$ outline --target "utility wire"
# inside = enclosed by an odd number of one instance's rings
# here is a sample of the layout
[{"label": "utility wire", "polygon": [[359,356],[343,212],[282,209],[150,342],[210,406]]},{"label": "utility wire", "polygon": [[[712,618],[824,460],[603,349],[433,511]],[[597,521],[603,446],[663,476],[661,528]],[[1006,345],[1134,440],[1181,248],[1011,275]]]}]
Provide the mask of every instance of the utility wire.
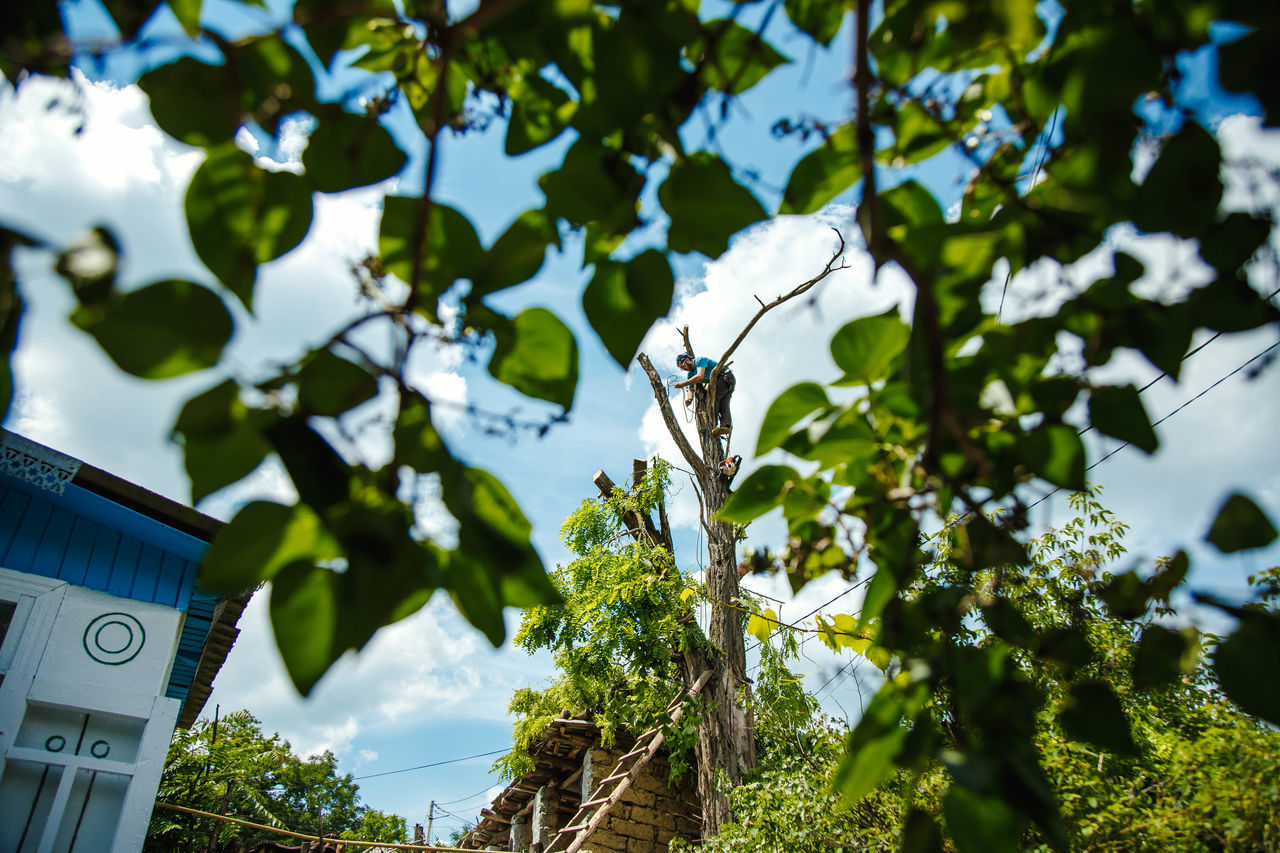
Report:
[{"label": "utility wire", "polygon": [[457,758],[400,769],[353,777],[355,781],[385,776],[457,763],[483,757],[491,756],[509,752],[509,749],[500,749],[493,751]]},{"label": "utility wire", "polygon": [[[1171,418],[1218,386],[1242,371],[1254,362],[1266,356],[1273,351],[1280,347],[1280,341],[1278,341],[1246,361],[1152,424],[1153,429]],[[1129,446],[1130,442],[1122,442],[1120,445],[1087,467],[1086,472],[1092,470],[1122,450]],[[1061,490],[1058,486],[1025,508],[1028,512]]]},{"label": "utility wire", "polygon": [[[777,623],[785,627],[793,628],[801,622],[831,604],[862,586],[869,581],[864,580],[856,583],[827,601],[821,604],[795,621],[795,623]],[[747,649],[745,653],[749,653],[763,644],[763,641],[757,641],[751,648]]]},{"label": "utility wire", "polygon": [[[1062,108],[1057,108],[1051,116],[1050,126],[1043,138],[1043,142],[1028,191],[1029,192],[1035,187],[1043,163],[1050,145],[1051,138],[1056,128],[1056,123]],[[1012,273],[1012,264],[1011,262],[1003,286],[997,316],[997,321],[999,323]]]},{"label": "utility wire", "polygon": [[471,795],[451,801],[447,801],[443,803],[436,801],[436,806],[449,805],[454,804],[470,800],[487,793],[493,786],[491,785]]},{"label": "utility wire", "polygon": [[821,696],[822,692],[838,677],[845,673],[852,665],[857,658],[852,658],[843,665],[816,690],[813,695],[815,699]]}]

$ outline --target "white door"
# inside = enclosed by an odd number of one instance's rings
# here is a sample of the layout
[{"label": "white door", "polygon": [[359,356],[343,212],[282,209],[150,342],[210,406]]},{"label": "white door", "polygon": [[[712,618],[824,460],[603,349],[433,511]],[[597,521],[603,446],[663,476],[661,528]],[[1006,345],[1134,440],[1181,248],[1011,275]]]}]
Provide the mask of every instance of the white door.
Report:
[{"label": "white door", "polygon": [[179,704],[176,700],[90,683],[75,677],[78,661],[64,660],[66,643],[58,643],[54,631],[83,633],[86,651],[106,663],[126,656],[142,623],[126,609],[98,617],[82,628],[75,607],[60,615],[69,587],[63,582],[0,569],[0,628],[5,628],[0,653],[0,819],[0,853],[83,853],[90,851],[133,853],[140,850]]}]

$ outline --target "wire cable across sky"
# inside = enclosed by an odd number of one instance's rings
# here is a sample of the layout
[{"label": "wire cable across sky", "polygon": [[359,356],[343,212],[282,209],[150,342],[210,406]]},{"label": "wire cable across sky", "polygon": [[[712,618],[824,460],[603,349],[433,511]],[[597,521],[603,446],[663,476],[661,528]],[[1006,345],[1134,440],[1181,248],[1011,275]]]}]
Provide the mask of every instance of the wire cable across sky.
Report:
[{"label": "wire cable across sky", "polygon": [[479,758],[491,756],[509,752],[509,749],[499,749],[493,751],[410,767],[353,777],[355,781],[374,778],[408,772],[452,764]]}]

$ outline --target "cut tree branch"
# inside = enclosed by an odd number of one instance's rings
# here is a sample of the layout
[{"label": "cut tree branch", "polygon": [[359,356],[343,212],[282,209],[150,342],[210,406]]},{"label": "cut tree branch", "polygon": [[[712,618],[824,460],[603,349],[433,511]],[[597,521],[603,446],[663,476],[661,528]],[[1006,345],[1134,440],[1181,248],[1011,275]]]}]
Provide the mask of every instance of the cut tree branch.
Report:
[{"label": "cut tree branch", "polygon": [[[787,293],[779,296],[766,305],[756,296],[757,301],[761,303],[761,307],[720,357],[708,380],[709,387],[713,387],[722,369],[726,367],[729,359],[748,334],[765,313],[778,306],[807,292],[833,272],[849,267],[844,263],[842,257],[846,244],[844,237],[838,229],[832,228],[839,240],[839,245],[820,273],[797,286]],[[688,347],[687,326],[683,334]],[[837,260],[842,261],[837,266]]]},{"label": "cut tree branch", "polygon": [[646,354],[642,352],[637,355],[637,360],[649,378],[665,424],[670,434],[684,458],[701,482],[710,475],[708,468],[686,438],[675,417],[662,380]]}]

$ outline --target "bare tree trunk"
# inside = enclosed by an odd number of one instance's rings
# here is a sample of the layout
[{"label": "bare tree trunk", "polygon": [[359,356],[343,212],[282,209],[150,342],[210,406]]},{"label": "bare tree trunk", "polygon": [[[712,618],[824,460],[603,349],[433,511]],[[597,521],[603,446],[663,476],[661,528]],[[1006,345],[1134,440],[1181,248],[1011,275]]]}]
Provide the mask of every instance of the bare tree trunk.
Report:
[{"label": "bare tree trunk", "polygon": [[683,655],[682,674],[685,683],[691,685],[709,668],[714,674],[702,692],[708,708],[698,725],[697,762],[697,784],[703,808],[703,838],[711,837],[732,817],[725,786],[731,787],[756,766],[753,724],[748,708],[749,682],[746,676],[742,612],[728,604],[738,597],[738,581],[735,532],[732,525],[713,518],[728,496],[728,483],[718,470],[724,454],[719,439],[711,434],[714,418],[714,388],[696,396],[695,419],[699,432],[700,454],[684,438],[666,396],[666,389],[647,356],[641,353],[638,360],[649,377],[668,427],[694,473],[707,516],[701,520],[708,534],[709,554],[705,582],[712,605],[707,637],[713,650],[710,655],[692,648]]},{"label": "bare tree trunk", "polygon": [[[838,247],[818,274],[767,303],[756,297],[760,308],[724,352],[709,375],[704,394],[695,394],[695,422],[700,446],[696,450],[686,438],[674,414],[664,383],[645,353],[639,353],[636,358],[650,380],[664,423],[696,480],[704,515],[700,521],[708,535],[709,557],[705,578],[712,609],[707,635],[711,649],[710,655],[696,648],[685,652],[681,665],[684,682],[691,686],[708,669],[714,674],[702,692],[708,707],[698,726],[697,783],[704,814],[703,838],[712,837],[732,816],[726,792],[756,767],[754,723],[750,709],[750,681],[745,673],[744,614],[736,604],[740,592],[735,527],[714,517],[729,497],[729,484],[719,469],[725,455],[719,438],[711,433],[716,424],[716,389],[733,353],[764,315],[785,302],[803,295],[835,271],[847,268],[842,257],[846,242],[837,230]],[[686,352],[693,355],[687,327],[681,332]],[[670,547],[669,529],[663,512],[661,519],[664,537]],[[649,531],[654,525],[646,518]]]}]

